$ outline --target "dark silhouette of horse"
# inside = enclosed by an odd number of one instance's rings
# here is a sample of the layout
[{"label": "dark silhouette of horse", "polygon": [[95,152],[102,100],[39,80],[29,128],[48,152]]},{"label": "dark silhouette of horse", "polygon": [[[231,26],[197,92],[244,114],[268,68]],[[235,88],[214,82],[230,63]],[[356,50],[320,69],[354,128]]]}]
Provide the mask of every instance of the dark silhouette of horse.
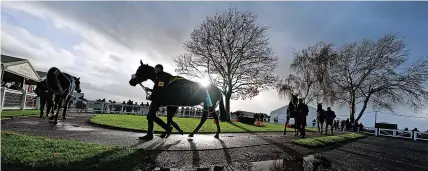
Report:
[{"label": "dark silhouette of horse", "polygon": [[322,109],[322,103],[317,103],[317,119],[316,117],[317,123],[318,131],[322,134],[323,125],[325,120],[325,111],[326,110]]},{"label": "dark silhouette of horse", "polygon": [[293,94],[292,93],[292,97],[289,103],[287,110],[287,116],[285,125],[284,130],[284,135],[286,134],[286,130],[287,126],[289,123],[290,118],[294,118],[295,120],[295,128],[294,135],[297,136],[299,131],[298,131],[296,123],[296,117],[298,113],[297,109],[298,101],[298,96]]},{"label": "dark silhouette of horse", "polygon": [[[62,117],[63,115],[63,119],[66,119],[66,112],[68,107],[67,103],[68,104],[71,98],[74,91],[81,92],[80,85],[80,78],[75,77],[70,75],[66,73],[61,72],[58,68],[54,67],[53,67],[48,70],[46,81],[47,81],[47,84],[46,84],[50,91],[48,92],[50,93],[48,98],[55,96],[54,101],[55,107],[53,107],[57,109],[56,113],[49,118],[50,120],[54,119],[54,123],[57,123],[58,114],[63,104],[65,104],[64,107]],[[50,110],[50,106],[53,106],[53,104],[48,104],[48,111]]]},{"label": "dark silhouette of horse", "polygon": [[[212,116],[214,118],[217,129],[216,133],[215,138],[218,138],[221,131],[217,114],[215,109],[219,101],[220,115],[227,115],[224,106],[223,97],[220,89],[212,85],[209,85],[205,87],[196,82],[188,80],[178,76],[171,76],[169,83],[162,88],[157,94],[156,102],[161,106],[167,106],[167,121],[168,129],[171,124],[175,127],[172,119],[177,110],[179,106],[195,106],[199,105],[203,103],[203,113],[200,122],[193,132],[188,136],[193,137],[199,130],[203,125],[207,119],[209,112]],[[155,74],[154,67],[145,64],[140,60],[140,65],[135,74],[129,82],[131,86],[134,86],[150,79],[154,82]],[[164,134],[169,135],[171,130],[167,129]],[[176,128],[177,130],[178,124]]]},{"label": "dark silhouette of horse", "polygon": [[50,112],[53,116],[55,108],[49,107],[49,104],[53,104],[53,99],[49,90],[47,86],[47,82],[46,79],[37,83],[35,91],[36,95],[39,97],[40,105],[40,118],[42,118],[44,113],[44,109],[46,105],[48,106],[48,110],[46,112],[46,116],[47,118]]}]

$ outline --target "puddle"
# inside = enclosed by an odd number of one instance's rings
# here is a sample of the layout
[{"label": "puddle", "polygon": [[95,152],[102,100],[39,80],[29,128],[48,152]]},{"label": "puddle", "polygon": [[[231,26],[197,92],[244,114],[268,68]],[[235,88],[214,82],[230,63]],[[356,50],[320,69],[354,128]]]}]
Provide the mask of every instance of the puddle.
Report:
[{"label": "puddle", "polygon": [[39,122],[37,121],[19,121],[16,123],[22,124],[35,125],[39,124]]},{"label": "puddle", "polygon": [[67,124],[62,122],[58,122],[56,125],[52,125],[57,129],[59,130],[74,131],[92,131],[96,130],[94,128],[86,127],[82,127],[78,125]]},{"label": "puddle", "polygon": [[153,170],[163,171],[161,170],[169,171],[231,171],[229,170],[238,171],[266,171],[264,170],[271,171],[339,171],[339,169],[335,169],[330,161],[324,158],[319,156],[310,155],[302,158],[294,158],[275,160],[260,161],[256,162],[240,163],[236,163],[232,166],[213,166],[209,168],[180,169],[174,168],[157,168]]}]

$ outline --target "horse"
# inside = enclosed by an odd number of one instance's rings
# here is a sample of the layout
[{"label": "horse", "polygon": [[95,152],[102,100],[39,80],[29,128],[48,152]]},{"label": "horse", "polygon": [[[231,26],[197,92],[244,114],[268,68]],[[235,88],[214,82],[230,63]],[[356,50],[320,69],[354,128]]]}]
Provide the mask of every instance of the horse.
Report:
[{"label": "horse", "polygon": [[[57,110],[55,114],[50,117],[49,120],[55,120],[52,122],[57,123],[58,115],[64,101],[64,107],[62,117],[63,115],[62,119],[66,119],[66,113],[68,106],[68,104],[71,98],[74,91],[81,92],[80,83],[80,78],[74,77],[69,74],[61,72],[58,68],[54,67],[53,67],[48,70],[46,81],[47,81],[47,84],[46,84],[50,91],[49,92],[49,98],[55,96],[54,101],[55,106],[53,107]],[[50,106],[54,106],[53,105],[48,103],[48,111],[50,110]]]},{"label": "horse", "polygon": [[298,96],[293,94],[292,93],[292,97],[289,103],[287,110],[287,116],[285,125],[284,130],[284,135],[286,135],[286,130],[287,126],[289,123],[290,118],[294,118],[295,120],[295,126],[294,135],[297,136],[299,131],[298,131],[296,123],[297,123],[296,119],[297,119],[296,117],[298,113],[297,109],[298,101]]},{"label": "horse", "polygon": [[52,115],[53,115],[55,108],[50,107],[49,104],[53,104],[53,99],[51,95],[50,97],[50,93],[48,88],[46,79],[37,83],[35,91],[35,92],[38,98],[39,96],[40,106],[40,118],[42,118],[44,113],[44,109],[46,105],[48,106],[48,110],[46,112],[46,117],[48,117],[48,116],[51,111]]},{"label": "horse", "polygon": [[324,113],[327,112],[323,109],[322,108],[322,103],[317,103],[317,119],[316,117],[317,123],[318,131],[322,134],[323,125],[325,120],[325,116]]},{"label": "horse", "polygon": [[[208,113],[211,113],[212,117],[214,118],[217,129],[217,131],[214,137],[219,139],[220,127],[218,117],[215,108],[217,107],[217,103],[219,103],[220,110],[220,114],[224,116],[226,115],[222,94],[220,89],[213,85],[209,85],[205,87],[201,86],[200,83],[188,80],[179,76],[171,76],[169,83],[165,85],[163,89],[158,92],[156,102],[161,106],[167,106],[167,124],[168,128],[174,123],[172,119],[177,110],[179,106],[195,106],[203,104],[203,113],[199,124],[189,136],[189,137],[193,137],[200,129],[208,118]],[[144,64],[140,59],[140,65],[136,72],[133,76],[129,82],[131,86],[134,86],[150,79],[155,83],[155,76],[154,67]],[[164,132],[167,136],[170,134],[171,130],[169,129]]]}]

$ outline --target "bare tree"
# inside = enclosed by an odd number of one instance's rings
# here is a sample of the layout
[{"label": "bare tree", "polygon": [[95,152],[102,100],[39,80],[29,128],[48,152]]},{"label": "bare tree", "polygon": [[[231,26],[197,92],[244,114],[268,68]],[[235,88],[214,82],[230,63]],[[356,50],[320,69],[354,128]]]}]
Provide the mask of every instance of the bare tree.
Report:
[{"label": "bare tree", "polygon": [[333,44],[327,44],[323,42],[319,42],[318,44],[294,53],[294,58],[292,64],[290,64],[290,67],[294,73],[283,79],[277,86],[278,93],[281,97],[285,97],[291,95],[292,93],[297,94],[302,98],[303,98],[306,104],[312,103],[316,100],[318,101],[322,96],[323,92],[321,84],[323,79],[323,73],[326,69],[326,65],[323,61],[323,57],[328,57],[332,52]]},{"label": "bare tree", "polygon": [[211,17],[207,17],[190,35],[190,39],[184,45],[187,52],[175,58],[174,61],[177,67],[177,73],[196,78],[208,77],[212,83],[220,88],[225,97],[227,116],[221,116],[221,120],[230,120],[230,99],[243,99],[255,97],[262,91],[274,86],[277,81],[277,76],[274,75],[278,59],[274,54],[273,50],[269,46],[269,40],[267,36],[268,27],[256,25],[257,16],[251,12],[247,11],[241,11],[234,8],[230,8],[222,11]]},{"label": "bare tree", "polygon": [[[422,58],[407,67],[405,65],[409,58],[407,50],[402,38],[395,34],[387,34],[377,40],[364,39],[363,41],[344,45],[327,57],[323,56],[324,62],[328,64],[322,80],[322,87],[331,91],[323,91],[324,95],[329,97],[333,102],[350,107],[350,121],[357,121],[361,118],[369,103],[378,109],[385,109],[393,111],[394,105],[410,105],[415,111],[424,107],[428,104],[428,91],[426,91],[428,78],[428,58]],[[355,120],[356,106],[362,103],[362,107]]]}]

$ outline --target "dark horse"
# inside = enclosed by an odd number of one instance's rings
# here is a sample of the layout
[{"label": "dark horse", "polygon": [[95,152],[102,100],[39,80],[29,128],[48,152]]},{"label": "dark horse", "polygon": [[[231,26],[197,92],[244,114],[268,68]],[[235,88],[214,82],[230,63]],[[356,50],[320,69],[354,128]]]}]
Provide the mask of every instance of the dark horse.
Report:
[{"label": "dark horse", "polygon": [[284,130],[284,136],[286,133],[286,128],[289,123],[290,118],[294,118],[295,120],[295,124],[294,124],[296,128],[295,127],[294,135],[298,135],[298,131],[296,123],[296,117],[298,113],[297,107],[298,103],[298,96],[293,94],[291,94],[292,97],[289,103],[287,110],[287,116],[285,125]]},{"label": "dark horse", "polygon": [[318,131],[322,134],[323,125],[325,120],[325,112],[327,112],[323,109],[322,108],[322,103],[317,103],[317,123]]},{"label": "dark horse", "polygon": [[48,118],[48,114],[51,112],[53,116],[55,108],[49,107],[49,104],[53,104],[53,99],[51,93],[50,93],[48,88],[46,79],[37,83],[37,85],[35,91],[36,95],[39,97],[40,105],[40,118],[44,117],[43,116],[45,106],[48,105],[48,109],[50,109],[46,111],[46,115]]},{"label": "dark horse", "polygon": [[[178,130],[180,130],[178,126],[172,120],[173,117],[177,110],[179,106],[195,106],[199,105],[203,103],[203,113],[200,122],[193,132],[188,137],[193,137],[199,130],[203,125],[207,119],[209,112],[212,116],[214,118],[217,129],[216,133],[215,138],[219,138],[220,127],[217,114],[215,110],[218,101],[220,105],[220,111],[221,115],[225,115],[226,113],[224,106],[223,98],[220,89],[212,85],[206,87],[202,87],[199,83],[185,79],[181,77],[177,76],[171,76],[169,83],[162,90],[158,92],[156,102],[161,106],[167,106],[167,124],[169,129],[171,123]],[[140,65],[132,79],[129,82],[131,86],[134,86],[150,79],[155,83],[155,76],[154,67],[145,64],[140,60]],[[169,135],[170,130],[166,130],[165,134]]]},{"label": "dark horse", "polygon": [[[55,95],[54,102],[56,110],[57,110],[56,113],[49,118],[50,120],[54,119],[54,123],[57,123],[58,114],[63,104],[65,104],[62,116],[63,116],[63,119],[66,119],[66,113],[68,105],[67,105],[72,97],[72,93],[76,90],[79,94],[81,92],[80,85],[80,78],[75,77],[70,75],[66,73],[61,72],[58,68],[54,67],[53,67],[48,71],[46,80],[47,82],[47,86],[49,89],[50,94],[48,98],[54,97],[52,96]],[[53,104],[48,104],[48,108],[47,110],[49,111],[51,106],[53,106]]]}]

